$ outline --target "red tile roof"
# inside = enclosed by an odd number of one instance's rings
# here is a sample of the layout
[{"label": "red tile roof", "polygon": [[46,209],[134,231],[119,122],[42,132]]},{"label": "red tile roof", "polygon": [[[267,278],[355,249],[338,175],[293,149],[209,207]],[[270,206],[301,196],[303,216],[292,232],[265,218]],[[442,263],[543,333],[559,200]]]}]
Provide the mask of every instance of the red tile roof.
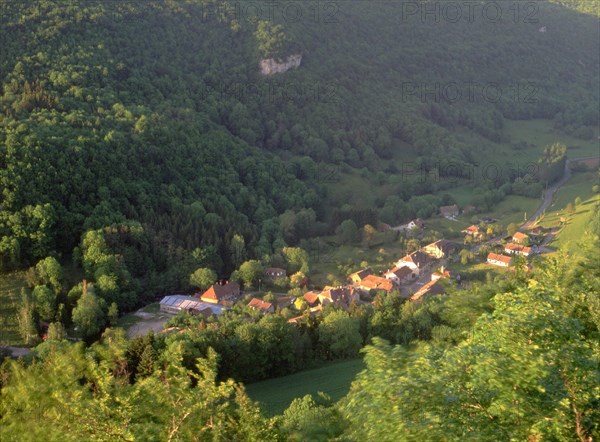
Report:
[{"label": "red tile roof", "polygon": [[423,286],[413,295],[411,296],[410,301],[414,301],[418,300],[427,295],[436,295],[445,293],[445,291],[441,284],[439,284],[439,280],[435,280],[429,282]]},{"label": "red tile roof", "polygon": [[391,291],[394,287],[393,283],[385,278],[373,275],[369,275],[361,281],[361,286],[368,289],[373,289]]},{"label": "red tile roof", "polygon": [[306,302],[310,305],[315,304],[318,300],[318,293],[317,293],[310,291],[308,292],[306,292],[303,297]]},{"label": "red tile roof", "polygon": [[528,238],[528,235],[521,232],[516,232],[513,236],[513,240],[518,242],[522,241],[527,238]]},{"label": "red tile roof", "polygon": [[273,304],[262,300],[257,298],[253,298],[248,304],[249,307],[257,309],[265,312],[270,310],[273,306]]},{"label": "red tile roof", "polygon": [[503,262],[507,264],[510,264],[512,259],[511,257],[494,253],[489,253],[487,257],[487,260],[491,260],[496,261]]},{"label": "red tile roof", "polygon": [[410,262],[414,263],[417,267],[421,267],[428,263],[429,258],[428,255],[420,251],[416,251],[402,258],[399,262],[403,261],[406,262]]},{"label": "red tile roof", "polygon": [[531,254],[531,247],[521,245],[519,244],[509,243],[505,245],[505,250],[508,250],[512,252],[518,253],[522,253]]},{"label": "red tile roof", "polygon": [[201,295],[201,299],[215,300],[215,301],[219,302],[225,298],[229,297],[235,294],[239,293],[240,287],[237,283],[229,280],[226,284],[215,284]]}]

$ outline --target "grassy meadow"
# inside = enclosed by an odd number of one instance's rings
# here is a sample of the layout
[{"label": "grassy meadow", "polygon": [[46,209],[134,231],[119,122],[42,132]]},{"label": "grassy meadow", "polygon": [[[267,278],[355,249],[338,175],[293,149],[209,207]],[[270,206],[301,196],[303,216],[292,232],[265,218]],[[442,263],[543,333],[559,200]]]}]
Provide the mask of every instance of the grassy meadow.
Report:
[{"label": "grassy meadow", "polygon": [[18,328],[17,314],[20,301],[20,296],[21,288],[27,287],[24,277],[24,272],[13,272],[0,275],[0,346],[9,345],[14,346],[25,345],[19,333]]},{"label": "grassy meadow", "polygon": [[[557,191],[553,202],[540,221],[540,225],[547,228],[562,228],[550,244],[551,248],[564,249],[573,253],[578,251],[577,243],[585,238],[585,232],[592,218],[599,216],[597,206],[600,202],[600,195],[592,193],[592,186],[598,183],[597,172],[591,171],[574,173],[569,181]],[[568,214],[565,209],[569,203],[573,204],[575,211]],[[582,202],[578,207],[574,202],[577,197],[581,198]]]},{"label": "grassy meadow", "polygon": [[316,398],[319,391],[325,393],[335,401],[341,399],[349,390],[351,383],[358,373],[366,367],[362,359],[352,360],[334,363],[315,369],[307,370],[290,375],[250,384],[246,386],[247,393],[252,399],[259,402],[263,410],[270,416],[281,414],[295,398],[299,398],[309,394]]}]

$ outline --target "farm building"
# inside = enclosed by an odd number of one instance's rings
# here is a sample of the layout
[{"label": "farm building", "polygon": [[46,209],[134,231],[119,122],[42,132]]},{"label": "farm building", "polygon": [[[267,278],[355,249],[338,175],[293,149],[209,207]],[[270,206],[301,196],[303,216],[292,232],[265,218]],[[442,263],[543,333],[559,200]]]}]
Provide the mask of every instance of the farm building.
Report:
[{"label": "farm building", "polygon": [[407,266],[400,267],[395,267],[384,274],[384,277],[396,283],[397,284],[401,284],[406,282],[412,279],[416,276],[411,269]]},{"label": "farm building", "polygon": [[252,298],[252,300],[248,303],[248,307],[249,307],[262,312],[263,313],[274,313],[275,311],[275,307],[272,303],[256,298]]},{"label": "farm building", "polygon": [[224,301],[232,301],[236,299],[240,294],[240,286],[236,282],[230,281],[222,281],[217,283],[200,295],[196,295],[203,301],[212,304],[218,304]]},{"label": "farm building", "polygon": [[200,301],[196,298],[185,295],[170,295],[164,297],[160,302],[160,311],[169,314],[177,314],[182,311],[186,311],[192,314],[202,314],[209,317],[212,314],[220,315],[222,312],[222,307],[208,304],[204,302]]},{"label": "farm building", "polygon": [[530,238],[529,237],[528,235],[521,232],[517,232],[513,234],[512,241],[515,243],[522,243],[526,240]]},{"label": "farm building", "polygon": [[286,270],[281,268],[266,268],[264,272],[264,275],[270,278],[283,277],[287,276],[286,275]]},{"label": "farm building", "polygon": [[422,248],[422,252],[433,258],[439,259],[447,257],[455,252],[457,247],[452,243],[448,241],[441,239]]},{"label": "farm building", "polygon": [[455,203],[454,205],[444,206],[440,207],[439,211],[442,216],[446,218],[453,218],[459,215],[459,208]]},{"label": "farm building", "polygon": [[520,245],[520,244],[509,243],[505,245],[505,253],[510,254],[515,254],[519,255],[528,256],[533,253],[532,252],[532,248],[527,246]]},{"label": "farm building", "polygon": [[494,253],[489,253],[487,257],[487,263],[490,264],[503,267],[508,267],[510,266],[512,262],[512,258],[508,256],[496,254]]}]

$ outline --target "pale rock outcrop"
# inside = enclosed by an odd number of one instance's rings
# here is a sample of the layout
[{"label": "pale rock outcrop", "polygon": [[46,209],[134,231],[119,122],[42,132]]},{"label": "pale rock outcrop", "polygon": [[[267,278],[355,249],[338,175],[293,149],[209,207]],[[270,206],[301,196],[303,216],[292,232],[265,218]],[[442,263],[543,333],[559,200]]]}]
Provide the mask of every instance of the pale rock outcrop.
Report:
[{"label": "pale rock outcrop", "polygon": [[294,54],[289,56],[283,61],[279,61],[272,58],[270,59],[264,59],[259,62],[260,74],[267,76],[287,72],[288,70],[297,68],[300,66],[302,59],[302,54]]}]

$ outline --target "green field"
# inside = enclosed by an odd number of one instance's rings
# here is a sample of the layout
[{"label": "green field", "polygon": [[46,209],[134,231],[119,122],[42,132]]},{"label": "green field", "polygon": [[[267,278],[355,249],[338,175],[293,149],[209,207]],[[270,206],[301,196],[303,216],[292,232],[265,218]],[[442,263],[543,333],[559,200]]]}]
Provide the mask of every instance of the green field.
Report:
[{"label": "green field", "polygon": [[[579,139],[555,130],[551,120],[534,119],[536,120],[505,120],[505,133],[510,136],[512,141],[517,141],[522,140],[535,145],[537,149],[528,150],[523,152],[519,151],[518,156],[528,161],[533,160],[537,160],[541,154],[545,146],[558,142],[566,145],[568,149],[567,154],[569,158],[580,158],[585,157],[598,156],[598,127],[594,132],[594,137],[590,140],[585,140]],[[512,150],[514,157],[516,151]]]},{"label": "green field", "polygon": [[450,267],[454,275],[461,275],[461,281],[485,281],[487,273],[491,273],[494,277],[496,276],[509,274],[513,272],[513,270],[488,264],[485,262],[474,262],[464,265],[459,262],[453,262]]},{"label": "green field", "polygon": [[600,194],[585,201],[575,214],[570,217],[564,227],[550,244],[551,247],[555,247],[566,250],[572,253],[577,253],[580,249],[578,245],[581,241],[585,241],[586,237],[586,232],[589,227],[589,224],[593,216],[599,217],[598,206],[600,203]]},{"label": "green field", "polygon": [[304,371],[290,375],[247,385],[246,390],[251,399],[259,402],[263,410],[270,416],[281,414],[294,399],[311,393],[315,398],[318,392],[323,392],[330,396],[335,402],[347,394],[351,383],[359,372],[366,368],[362,359],[356,359],[348,361],[338,362],[320,368]]},{"label": "green field", "polygon": [[25,281],[23,272],[14,272],[0,275],[0,346],[9,345],[15,346],[24,345],[18,330],[17,312],[20,301],[20,292],[22,288],[27,286]]},{"label": "green field", "polygon": [[[571,252],[576,252],[578,249],[577,243],[585,238],[585,232],[588,225],[593,216],[598,216],[598,212],[595,207],[600,201],[600,195],[594,195],[591,189],[598,181],[596,172],[584,172],[580,173],[574,173],[569,181],[559,189],[549,210],[543,217],[539,224],[544,227],[551,228],[560,226],[561,219],[565,220],[563,227],[554,240],[550,244],[551,247],[565,249]],[[564,210],[568,203],[573,203],[577,197],[581,198],[582,204],[575,208],[575,213],[569,214]]]}]

